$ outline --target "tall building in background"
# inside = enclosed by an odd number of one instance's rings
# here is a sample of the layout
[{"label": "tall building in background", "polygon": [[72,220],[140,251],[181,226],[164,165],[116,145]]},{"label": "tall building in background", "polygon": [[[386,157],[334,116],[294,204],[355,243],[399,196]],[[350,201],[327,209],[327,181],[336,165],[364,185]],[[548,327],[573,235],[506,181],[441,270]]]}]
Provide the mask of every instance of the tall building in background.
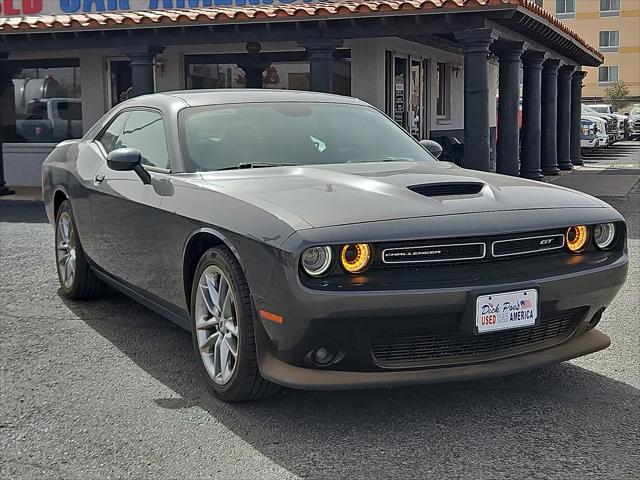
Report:
[{"label": "tall building in background", "polygon": [[640,0],[534,0],[535,3],[550,12],[581,36],[589,43],[598,47],[605,58],[603,65],[597,68],[585,68],[590,73],[585,77],[583,95],[586,100],[601,100],[605,95],[605,89],[620,80],[629,87],[631,100],[640,101]]}]

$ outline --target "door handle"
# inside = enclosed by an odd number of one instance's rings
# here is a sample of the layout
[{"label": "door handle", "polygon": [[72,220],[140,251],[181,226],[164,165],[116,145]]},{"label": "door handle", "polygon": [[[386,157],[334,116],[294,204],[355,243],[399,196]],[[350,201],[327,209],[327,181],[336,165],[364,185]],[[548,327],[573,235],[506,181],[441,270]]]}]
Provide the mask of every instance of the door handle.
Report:
[{"label": "door handle", "polygon": [[104,179],[105,179],[105,175],[100,173],[96,175],[94,179],[94,184],[97,185],[101,184]]}]

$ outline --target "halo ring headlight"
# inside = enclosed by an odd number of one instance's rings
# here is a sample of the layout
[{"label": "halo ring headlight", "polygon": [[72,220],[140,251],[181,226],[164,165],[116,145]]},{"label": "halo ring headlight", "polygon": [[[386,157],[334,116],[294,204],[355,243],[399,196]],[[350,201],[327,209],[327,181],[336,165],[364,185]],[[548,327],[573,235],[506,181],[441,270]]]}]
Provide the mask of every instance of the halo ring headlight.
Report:
[{"label": "halo ring headlight", "polygon": [[313,277],[318,277],[328,272],[331,266],[333,257],[332,249],[327,246],[315,246],[307,249],[302,253],[300,261],[301,266],[305,273]]},{"label": "halo ring headlight", "polygon": [[582,251],[587,244],[589,236],[587,227],[583,225],[579,225],[577,226],[573,226],[568,228],[565,235],[566,244],[570,251],[574,253],[578,253]]},{"label": "halo ring headlight", "polygon": [[355,244],[347,244],[342,246],[340,254],[340,260],[343,267],[349,274],[358,274],[364,272],[370,264],[372,256],[372,249],[370,245],[365,243],[359,243]]},{"label": "halo ring headlight", "polygon": [[598,224],[593,227],[593,235],[595,244],[599,249],[604,250],[611,248],[614,243],[616,236],[616,229],[615,224],[611,223],[605,223],[603,224]]}]

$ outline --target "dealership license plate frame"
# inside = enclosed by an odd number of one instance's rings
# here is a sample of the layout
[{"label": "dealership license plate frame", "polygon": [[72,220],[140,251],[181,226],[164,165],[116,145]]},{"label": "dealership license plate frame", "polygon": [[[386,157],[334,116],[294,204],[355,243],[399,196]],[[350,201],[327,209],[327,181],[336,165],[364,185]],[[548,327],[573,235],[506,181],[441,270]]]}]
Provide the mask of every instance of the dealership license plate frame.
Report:
[{"label": "dealership license plate frame", "polygon": [[[512,290],[506,292],[485,294],[476,296],[475,309],[475,326],[478,334],[486,334],[501,331],[532,327],[537,324],[539,316],[539,311],[538,290],[535,288],[528,288],[524,289]],[[534,318],[527,317],[516,320],[499,320],[501,319],[512,318],[522,313],[526,313],[531,311]],[[485,304],[489,304],[495,307],[497,311],[488,313],[483,315],[482,309]],[[497,322],[494,324],[483,325],[483,317],[492,317]],[[520,308],[522,302],[529,301],[531,306],[524,309]],[[505,309],[505,304],[515,305],[516,310]]]},{"label": "dealership license plate frame", "polygon": [[[466,334],[479,335],[486,335],[492,333],[502,332],[524,328],[531,328],[540,324],[541,313],[540,292],[539,284],[528,282],[524,284],[512,285],[507,288],[493,287],[477,288],[469,292],[465,311],[461,319],[460,330]],[[479,331],[477,324],[477,307],[479,299],[483,297],[496,296],[531,290],[535,290],[535,305],[536,317],[534,322],[524,325],[515,325],[511,327],[497,329],[493,329],[488,331]]]}]

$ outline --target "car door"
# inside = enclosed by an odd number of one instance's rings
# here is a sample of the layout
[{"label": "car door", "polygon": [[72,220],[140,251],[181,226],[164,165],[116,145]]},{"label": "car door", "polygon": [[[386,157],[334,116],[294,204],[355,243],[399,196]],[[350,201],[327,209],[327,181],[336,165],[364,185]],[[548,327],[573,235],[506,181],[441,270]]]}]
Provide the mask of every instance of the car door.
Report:
[{"label": "car door", "polygon": [[[164,230],[171,220],[171,213],[160,210],[161,199],[169,190],[171,185],[169,180],[170,166],[163,118],[161,112],[151,109],[136,109],[122,113],[127,116],[120,121],[123,125],[121,132],[114,138],[117,128],[100,136],[98,142],[103,152],[105,161],[96,174],[94,193],[91,197],[91,209],[96,235],[94,261],[109,274],[123,281],[136,290],[157,293],[163,255],[166,249],[162,244]],[[141,152],[142,164],[152,177],[152,184],[145,185],[134,171],[112,171],[105,162],[109,152],[119,148],[136,148]]]}]

